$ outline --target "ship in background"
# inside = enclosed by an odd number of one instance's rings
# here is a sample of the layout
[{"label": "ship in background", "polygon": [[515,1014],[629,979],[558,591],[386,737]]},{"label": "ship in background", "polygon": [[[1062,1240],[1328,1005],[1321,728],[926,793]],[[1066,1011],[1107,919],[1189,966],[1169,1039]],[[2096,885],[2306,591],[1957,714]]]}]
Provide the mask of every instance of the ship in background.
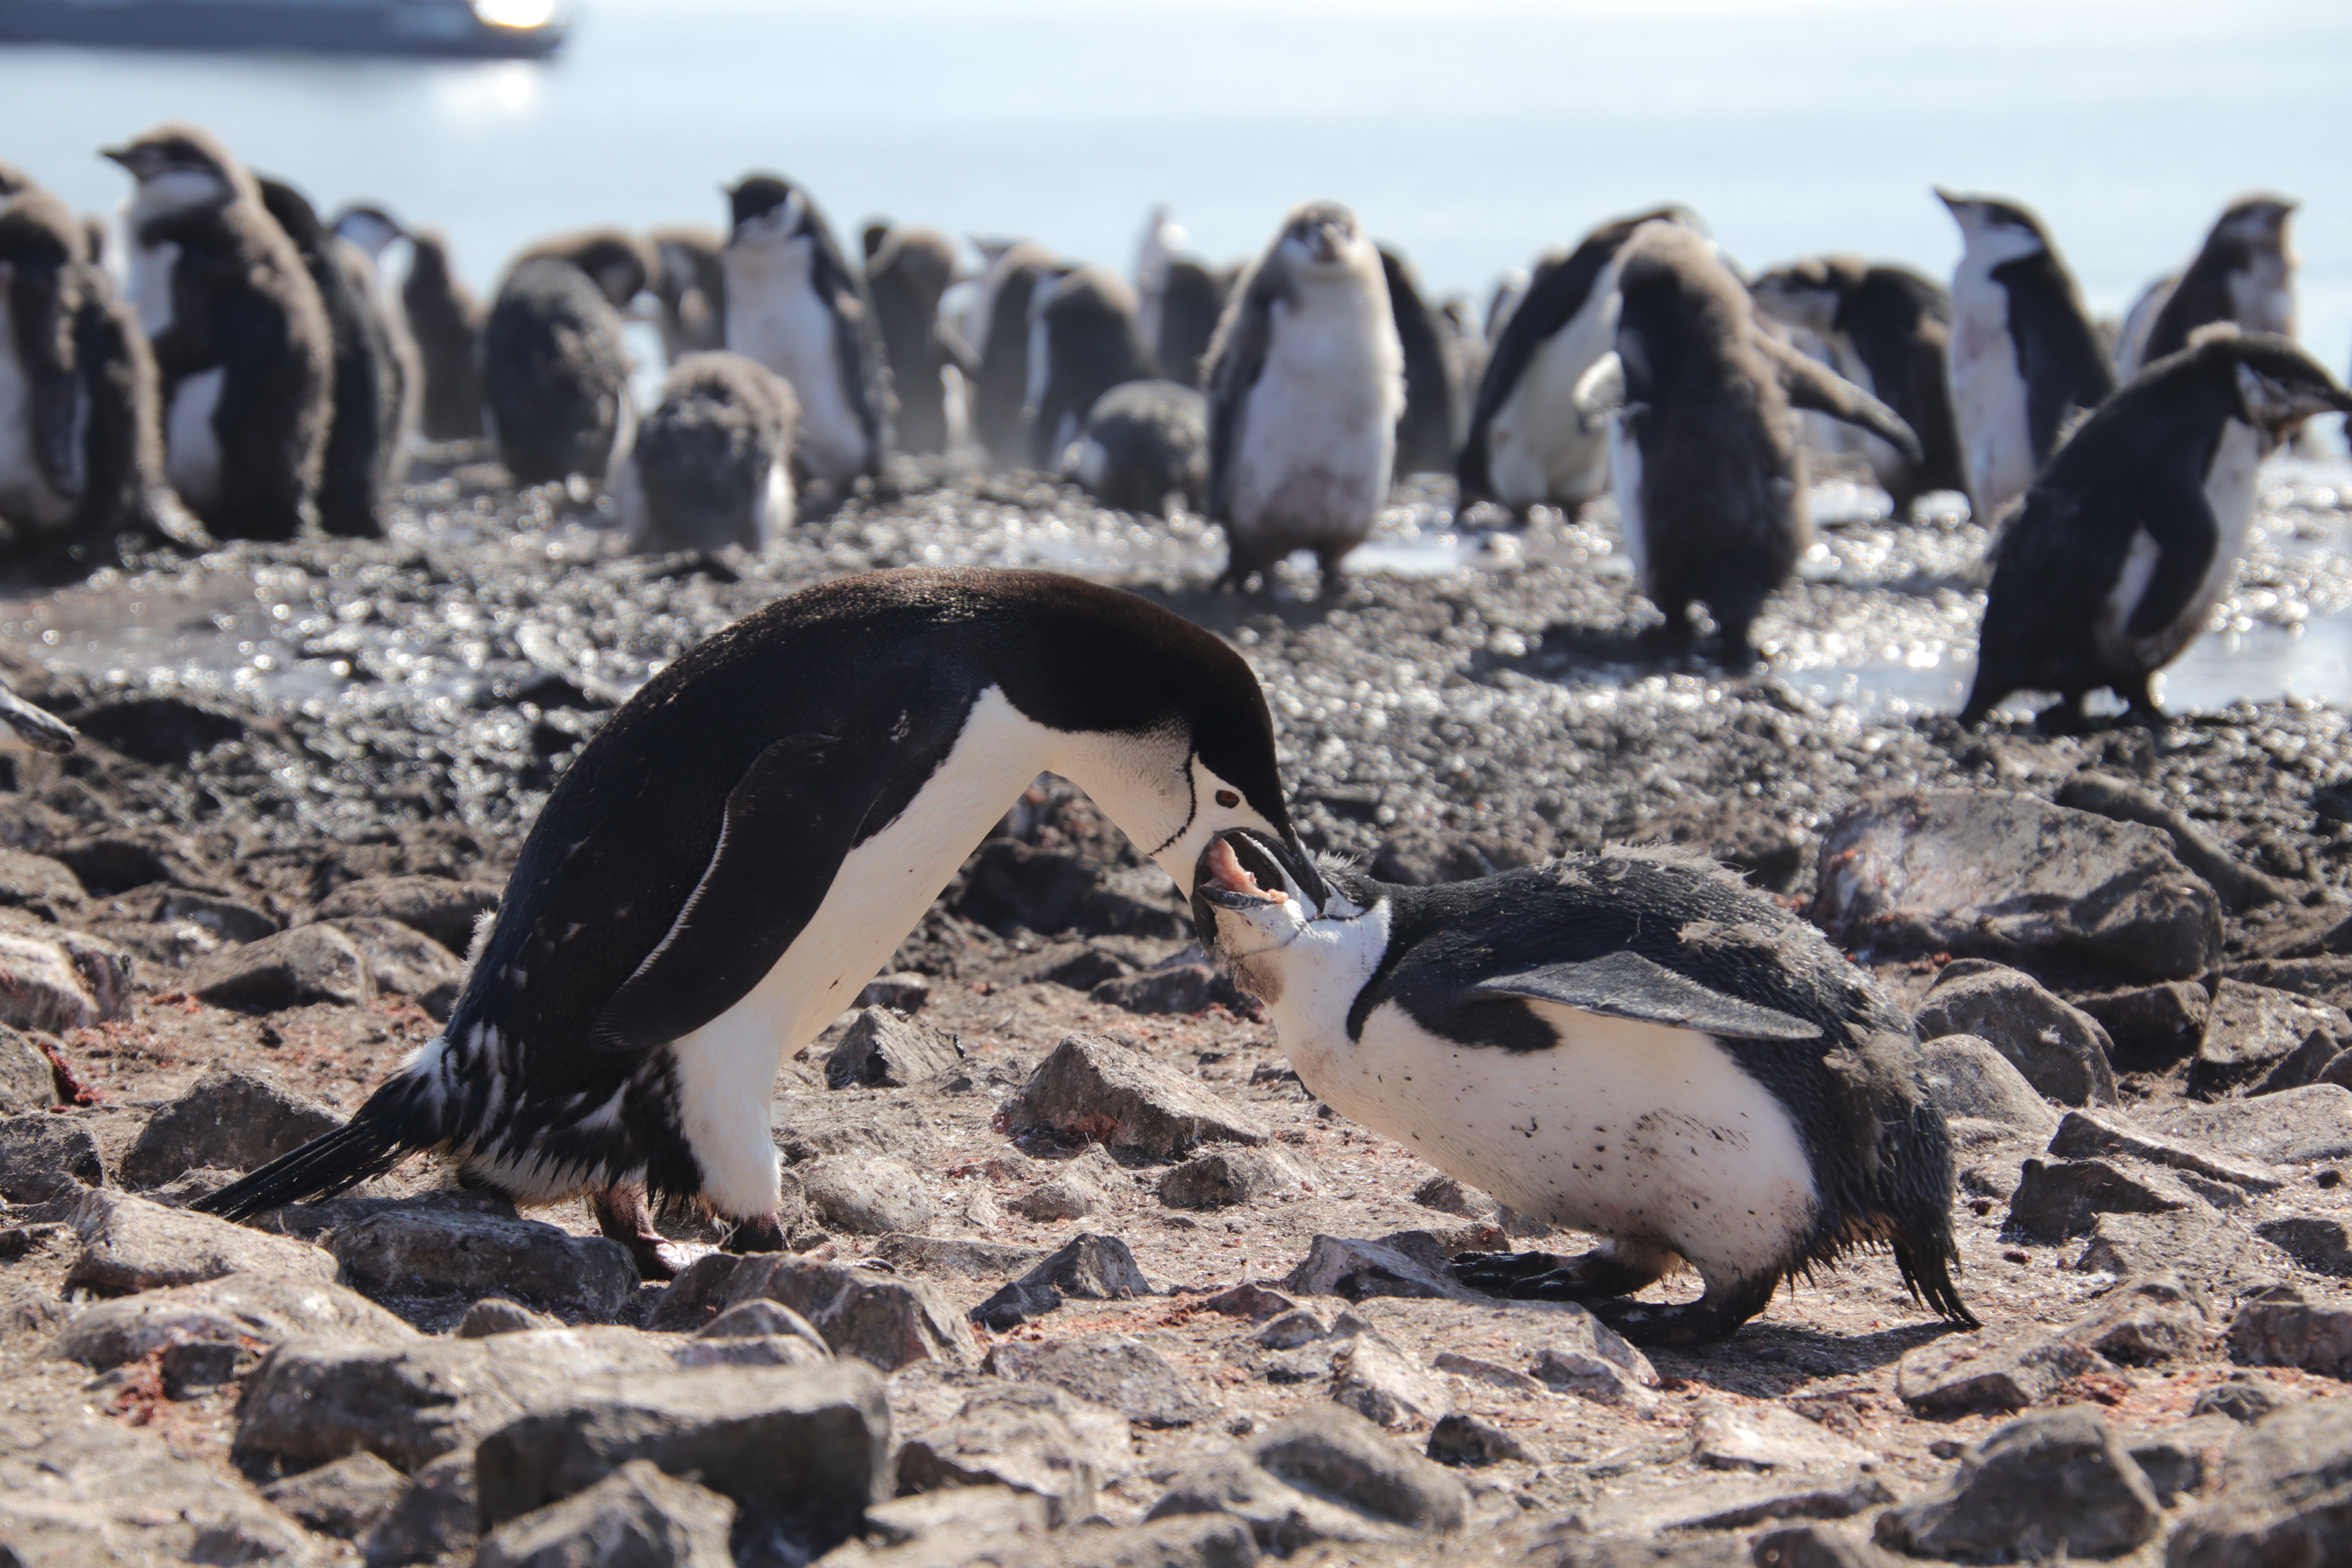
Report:
[{"label": "ship in background", "polygon": [[40,42],[170,49],[255,50],[477,58],[541,58],[560,47],[572,24],[569,7],[556,0],[0,0],[0,44]]}]

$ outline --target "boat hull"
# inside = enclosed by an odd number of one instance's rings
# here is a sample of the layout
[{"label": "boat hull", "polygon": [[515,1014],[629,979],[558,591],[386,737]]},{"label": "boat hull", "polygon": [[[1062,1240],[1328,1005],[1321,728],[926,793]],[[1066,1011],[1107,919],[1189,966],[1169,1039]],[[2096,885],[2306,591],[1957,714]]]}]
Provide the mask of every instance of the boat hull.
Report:
[{"label": "boat hull", "polygon": [[570,28],[562,16],[533,27],[500,27],[484,24],[463,3],[307,4],[246,0],[0,0],[0,43],[56,43],[163,49],[257,50],[497,59],[545,58],[560,47]]}]

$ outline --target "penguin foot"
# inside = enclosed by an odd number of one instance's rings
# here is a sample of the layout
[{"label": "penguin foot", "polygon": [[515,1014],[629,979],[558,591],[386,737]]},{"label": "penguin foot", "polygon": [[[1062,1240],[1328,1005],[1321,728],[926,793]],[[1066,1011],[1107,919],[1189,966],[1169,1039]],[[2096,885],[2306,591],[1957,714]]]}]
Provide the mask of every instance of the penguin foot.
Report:
[{"label": "penguin foot", "polygon": [[2043,736],[2078,735],[2089,729],[2090,721],[2084,706],[2084,693],[2074,693],[2037,713],[2033,721],[2035,731]]},{"label": "penguin foot", "polygon": [[1687,1303],[1659,1303],[1619,1299],[1593,1302],[1590,1309],[1595,1316],[1629,1342],[1643,1348],[1676,1348],[1707,1344],[1730,1336],[1753,1313],[1731,1313],[1704,1300]]},{"label": "penguin foot", "polygon": [[589,1205],[603,1235],[621,1245],[631,1255],[644,1281],[670,1280],[707,1249],[664,1237],[654,1226],[643,1193],[635,1187],[615,1187],[593,1195]]},{"label": "penguin foot", "polygon": [[1487,1294],[1513,1300],[1575,1300],[1623,1296],[1641,1289],[1664,1275],[1674,1265],[1674,1255],[1662,1250],[1620,1244],[1566,1258],[1538,1252],[1517,1254],[1469,1254],[1454,1269],[1460,1283]]}]

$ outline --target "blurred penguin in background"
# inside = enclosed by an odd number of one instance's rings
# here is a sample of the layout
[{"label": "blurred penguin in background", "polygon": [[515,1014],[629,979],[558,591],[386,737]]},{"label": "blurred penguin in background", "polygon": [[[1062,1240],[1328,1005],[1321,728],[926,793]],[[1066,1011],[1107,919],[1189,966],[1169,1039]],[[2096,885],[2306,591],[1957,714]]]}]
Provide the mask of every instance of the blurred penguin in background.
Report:
[{"label": "blurred penguin in background", "polygon": [[1226,302],[1230,279],[1196,257],[1178,256],[1169,260],[1162,281],[1153,345],[1162,375],[1183,385],[1197,387],[1201,384],[1202,364]]},{"label": "blurred penguin in background", "polygon": [[411,260],[401,288],[403,311],[417,356],[421,383],[419,429],[425,439],[438,442],[477,439],[485,433],[480,344],[486,312],[455,274],[446,239],[438,230],[422,227],[410,229]]},{"label": "blurred penguin in background", "polygon": [[624,346],[622,320],[611,295],[620,285],[617,263],[606,262],[607,283],[593,278],[557,247],[527,250],[502,283],[483,332],[483,384],[488,424],[501,459],[518,484],[531,485],[583,477],[600,479],[631,438],[634,416],[628,395],[629,362]]},{"label": "blurred penguin in background", "polygon": [[1030,321],[1032,303],[1040,288],[1057,278],[1061,270],[1049,252],[1026,242],[1008,246],[992,263],[973,308],[973,329],[965,335],[979,361],[971,392],[972,434],[998,469],[1018,467],[1028,460],[1030,444],[1026,414],[1031,391]]},{"label": "blurred penguin in background", "polygon": [[1400,476],[1421,473],[1453,474],[1455,465],[1460,379],[1449,330],[1427,302],[1407,261],[1391,247],[1379,247],[1394,322],[1403,354],[1406,404],[1396,431],[1395,473]]},{"label": "blurred penguin in background", "polygon": [[933,454],[947,451],[950,440],[945,373],[951,365],[962,372],[975,368],[940,316],[941,301],[956,279],[956,243],[941,230],[916,226],[887,227],[866,262],[866,277],[898,405],[896,430],[898,448],[910,453]]},{"label": "blurred penguin in background", "polygon": [[1151,206],[1138,242],[1133,276],[1139,328],[1147,345],[1158,343],[1163,301],[1171,264],[1186,251],[1190,236],[1184,227],[1174,220],[1171,208],[1163,203]]},{"label": "blurred penguin in background", "polygon": [[1167,380],[1133,380],[1107,391],[1095,404],[1070,453],[1064,470],[1106,507],[1166,518],[1176,502],[1196,511],[1201,508],[1206,478],[1207,400],[1196,390]]},{"label": "blurred penguin in background", "polygon": [[656,262],[651,289],[658,306],[656,320],[667,364],[674,365],[688,354],[719,350],[725,346],[725,285],[722,255],[723,237],[707,226],[681,225],[655,228],[646,235]]},{"label": "blurred penguin in background", "polygon": [[1137,321],[1135,295],[1124,281],[1105,268],[1081,268],[1038,289],[1033,299],[1028,362],[1031,381],[1029,466],[1045,472],[1055,471],[1097,399],[1115,385],[1150,378],[1155,371]]},{"label": "blurred penguin in background", "polygon": [[732,545],[761,552],[793,525],[796,496],[791,474],[796,404],[789,384],[747,357],[723,351],[687,355],[669,370],[659,404],[639,424],[630,450],[615,468],[612,488],[624,536],[633,552],[723,549]]},{"label": "blurred penguin in background", "polygon": [[2184,349],[2198,328],[2226,321],[2245,331],[2294,337],[2296,319],[2294,283],[2296,259],[2286,233],[2296,202],[2272,195],[2260,194],[2238,198],[2221,215],[2186,271],[2158,280],[2142,294],[2126,319],[2117,349],[2117,379],[2127,382],[2148,364]]}]

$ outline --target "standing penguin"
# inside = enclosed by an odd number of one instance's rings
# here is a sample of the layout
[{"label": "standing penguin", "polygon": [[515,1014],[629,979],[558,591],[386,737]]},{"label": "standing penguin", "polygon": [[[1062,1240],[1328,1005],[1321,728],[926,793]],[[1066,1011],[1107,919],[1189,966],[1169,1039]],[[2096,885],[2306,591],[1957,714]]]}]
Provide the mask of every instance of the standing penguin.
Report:
[{"label": "standing penguin", "polygon": [[895,435],[900,450],[929,455],[947,450],[950,437],[944,374],[950,365],[963,371],[973,368],[940,317],[940,302],[955,279],[957,258],[953,239],[938,229],[913,226],[888,227],[866,268],[866,277],[898,402]]},{"label": "standing penguin", "polygon": [[419,410],[420,433],[433,441],[473,440],[482,436],[485,428],[479,342],[485,323],[483,309],[455,275],[446,237],[431,227],[410,229],[411,261],[400,292],[408,331],[416,347],[422,385]]},{"label": "standing penguin", "polygon": [[2108,359],[2081,303],[2075,284],[2035,215],[2021,205],[1993,197],[1962,195],[1939,189],[1937,193],[1961,228],[1965,247],[1951,287],[1955,323],[1949,360],[1954,416],[1974,516],[1983,525],[1997,528],[2008,505],[2024,494],[2075,420],[2114,394],[2115,383]]},{"label": "standing penguin", "polygon": [[723,252],[727,293],[727,345],[780,374],[793,389],[800,409],[798,460],[803,470],[840,495],[857,476],[876,473],[890,443],[894,406],[881,339],[862,276],[847,265],[822,213],[803,190],[777,176],[752,174],[730,190],[733,226]]},{"label": "standing penguin", "polygon": [[1571,515],[1609,487],[1607,435],[1581,419],[1572,398],[1578,381],[1613,344],[1617,302],[1612,272],[1617,254],[1641,224],[1654,221],[1696,224],[1681,208],[1667,207],[1601,225],[1570,252],[1547,255],[1528,278],[1504,280],[1489,307],[1487,337],[1493,346],[1481,378],[1456,467],[1462,503],[1490,499],[1523,515],[1534,504],[1556,506]]},{"label": "standing penguin", "polygon": [[1049,252],[1026,243],[1008,247],[992,263],[974,308],[974,330],[965,334],[979,360],[971,393],[972,434],[998,468],[1012,468],[1025,460],[1031,447],[1024,410],[1028,407],[1031,382],[1029,322],[1034,296],[1060,274]]},{"label": "standing penguin", "polygon": [[528,485],[561,480],[573,475],[600,478],[630,440],[633,419],[621,321],[606,292],[573,262],[548,254],[530,254],[519,262],[501,287],[484,329],[482,356],[487,422],[500,457],[517,483]]},{"label": "standing penguin", "polygon": [[1865,454],[1898,519],[1907,516],[1914,500],[1931,490],[1967,489],[1950,399],[1948,357],[1952,316],[1950,296],[1939,285],[1902,267],[1868,265],[1860,256],[1832,255],[1804,259],[1765,273],[1750,285],[1758,306],[1775,320],[1812,331],[1830,348],[1839,373],[1891,406],[1915,433],[1924,454],[1916,464],[1876,437],[1864,436]]},{"label": "standing penguin", "polygon": [[1293,882],[1320,895],[1321,880],[1287,823],[1266,704],[1245,661],[1215,636],[1132,594],[1048,573],[913,568],[835,579],[781,599],[690,648],[622,706],[566,770],[537,818],[450,1022],[340,1128],[204,1201],[208,1212],[236,1217],[351,1185],[418,1151],[447,1158],[472,1182],[534,1205],[591,1193],[603,1225],[656,1275],[671,1266],[635,1195],[709,1210],[735,1226],[729,1247],[777,1250],[779,1166],[770,1109],[778,1067],[847,1006],[1003,813],[1041,770],[1070,778],[1187,894],[1211,837],[1244,826],[1271,845]]},{"label": "standing penguin", "polygon": [[1456,467],[1456,411],[1461,394],[1459,369],[1450,331],[1426,300],[1408,263],[1392,247],[1381,247],[1380,252],[1393,319],[1403,357],[1404,407],[1396,430],[1395,471],[1399,477],[1418,473],[1453,474]]},{"label": "standing penguin", "polygon": [[2267,194],[2239,198],[2221,213],[2187,271],[2150,287],[2127,318],[2117,353],[2117,377],[2126,383],[2145,366],[2182,350],[2196,329],[2219,321],[2231,321],[2244,331],[2294,337],[2295,322],[2294,258],[2286,232],[2295,202]]},{"label": "standing penguin", "polygon": [[393,245],[410,240],[404,227],[383,207],[368,205],[348,205],[339,211],[329,226],[340,244],[338,253],[354,285],[368,301],[388,343],[399,380],[401,400],[397,415],[401,449],[404,452],[418,434],[424,392],[423,376],[417,346],[410,331],[405,311],[390,285],[385,261]]},{"label": "standing penguin", "polygon": [[1617,850],[1437,887],[1410,888],[1337,871],[1318,892],[1293,880],[1270,846],[1240,829],[1213,841],[1193,880],[1193,911],[1203,946],[1265,1003],[1297,1078],[1322,1102],[1524,1214],[1601,1236],[1605,1245],[1578,1258],[1492,1258],[1459,1269],[1463,1283],[1520,1299],[1624,1298],[1688,1262],[1705,1281],[1699,1300],[1674,1306],[1604,1300],[1598,1314],[1637,1343],[1685,1345],[1724,1337],[1765,1308],[1779,1285],[1866,1245],[1888,1245],[1913,1296],[1959,1325],[1976,1326],[1954,1283],[1954,1164],[1948,1131],[1924,1082],[1923,1062],[1906,1013],[1812,928],[1719,867],[1670,851]]},{"label": "standing penguin", "polygon": [[1197,258],[1180,256],[1169,259],[1163,276],[1153,349],[1162,374],[1182,384],[1197,388],[1201,384],[1202,364],[1226,302],[1226,280]]},{"label": "standing penguin", "polygon": [[1152,378],[1155,370],[1137,321],[1135,295],[1124,281],[1104,268],[1085,268],[1066,274],[1033,294],[1030,327],[1029,463],[1038,471],[1054,472],[1098,399],[1115,385]]},{"label": "standing penguin", "polygon": [[1368,536],[1388,495],[1397,422],[1404,407],[1404,364],[1381,258],[1348,208],[1321,201],[1295,208],[1274,241],[1244,278],[1222,322],[1205,371],[1210,409],[1209,517],[1225,525],[1230,556],[1219,583],[1238,587],[1301,548],[1315,551],[1322,568],[1322,592],[1337,592],[1339,562]]},{"label": "standing penguin", "polygon": [[293,244],[264,206],[255,181],[215,138],[195,126],[163,125],[106,154],[138,181],[129,212],[131,294],[161,374],[167,478],[184,501],[217,536],[290,540],[314,512],[332,410],[333,333],[316,285]]},{"label": "standing penguin", "polygon": [[619,521],[629,549],[639,553],[680,550],[718,550],[734,544],[757,552],[782,535],[794,521],[795,495],[790,470],[796,408],[791,389],[782,380],[746,357],[723,351],[688,355],[670,368],[659,404],[638,424],[632,447],[615,469],[612,486]]},{"label": "standing penguin", "polygon": [[2088,690],[2105,686],[2126,703],[2131,718],[2160,731],[2165,721],[2149,691],[2149,679],[2203,631],[2237,564],[2256,505],[2259,464],[2306,419],[2320,413],[2352,411],[2352,397],[2322,365],[2284,337],[2239,333],[2226,325],[2208,328],[2192,348],[2153,364],[2089,419],[2052,460],[2000,542],[1980,633],[1978,672],[1960,721],[1973,727],[2012,690],[2052,689],[2063,700],[2042,717],[2046,726],[2078,725]]},{"label": "standing penguin", "polygon": [[1576,400],[1590,412],[1614,411],[1611,458],[1620,532],[1644,593],[1665,614],[1662,651],[1682,657],[1697,639],[1691,606],[1705,602],[1720,627],[1724,661],[1738,668],[1756,661],[1749,630],[1764,601],[1786,580],[1810,541],[1804,468],[1790,406],[1809,407],[1872,431],[1916,461],[1919,448],[1911,431],[1887,405],[1774,336],[1758,321],[1750,295],[1706,238],[1676,222],[1645,223],[1624,245],[1617,260],[1618,311],[1614,348],[1585,374]]},{"label": "standing penguin", "polygon": [[649,286],[659,305],[658,325],[667,363],[675,365],[688,354],[722,350],[725,345],[725,285],[722,236],[705,225],[677,225],[654,229],[646,236],[657,263]]}]

